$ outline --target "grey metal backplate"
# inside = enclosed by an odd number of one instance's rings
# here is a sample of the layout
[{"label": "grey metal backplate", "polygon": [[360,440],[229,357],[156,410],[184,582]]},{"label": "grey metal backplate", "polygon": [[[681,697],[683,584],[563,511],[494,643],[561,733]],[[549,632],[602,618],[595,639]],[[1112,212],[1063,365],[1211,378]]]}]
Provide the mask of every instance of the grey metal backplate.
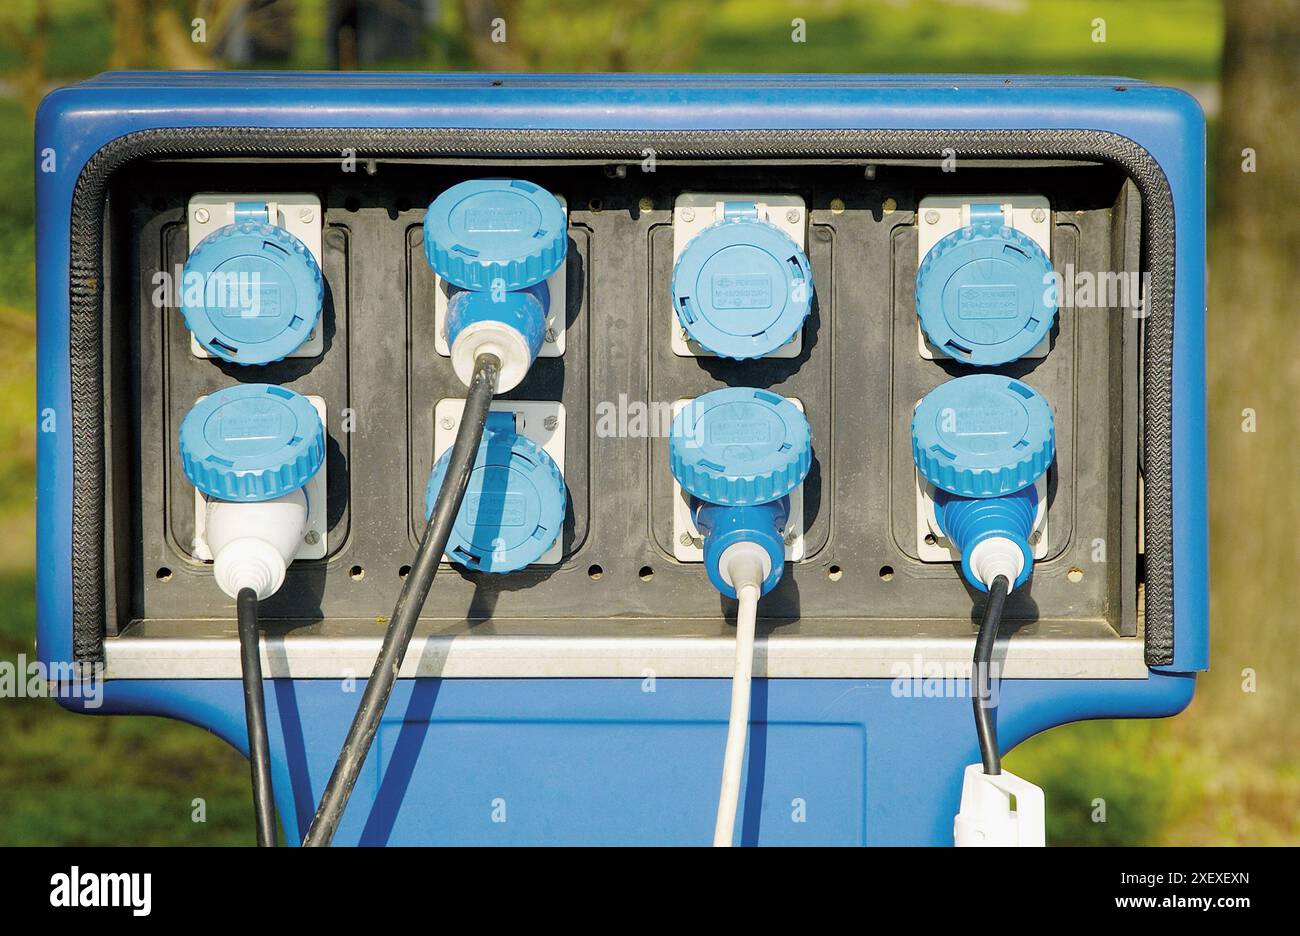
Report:
[{"label": "grey metal backplate", "polygon": [[[568,412],[565,474],[570,496],[562,565],[494,577],[443,566],[424,611],[430,630],[491,619],[494,627],[534,635],[604,633],[640,619],[668,631],[716,630],[733,609],[709,586],[702,567],[673,560],[671,490],[665,438],[599,434],[597,418],[606,406],[666,403],[732,384],[764,387],[801,399],[812,426],[815,462],[804,491],[808,554],[764,601],[763,613],[775,626],[849,636],[942,629],[969,634],[974,595],[954,568],[916,559],[909,423],[913,403],[936,385],[969,369],[917,355],[913,293],[916,256],[915,204],[926,195],[985,191],[1045,193],[1054,207],[1053,257],[1057,270],[1136,270],[1140,206],[1119,171],[1093,164],[988,165],[945,174],[935,165],[882,164],[869,180],[861,163],[660,163],[655,173],[610,174],[600,165],[379,162],[368,172],[342,173],[336,164],[172,161],[124,171],[114,187],[108,241],[112,269],[107,386],[114,388],[109,467],[111,634],[229,635],[233,605],[214,585],[210,567],[191,558],[192,491],[181,470],[175,439],[180,421],[196,397],[244,380],[274,382],[329,401],[329,557],[293,565],[282,590],[264,604],[263,618],[288,630],[328,632],[330,622],[351,622],[355,633],[389,614],[419,539],[437,399],[464,395],[448,361],[434,351],[432,276],[422,256],[423,207],[443,188],[469,176],[518,174],[566,196],[570,210],[566,354],[541,360],[508,398],[562,401]],[[1031,586],[1012,594],[1008,614],[1024,622],[1017,641],[1050,632],[1133,635],[1136,627],[1137,322],[1121,311],[1062,310],[1047,358],[1001,368],[1045,393],[1057,413],[1058,459],[1050,481],[1051,555],[1036,566]],[[324,205],[325,354],[250,369],[194,357],[179,310],[153,308],[154,274],[185,263],[185,201],[194,191],[314,191]],[[794,191],[807,201],[816,298],[799,358],[750,362],[676,357],[668,345],[673,197],[689,191]]]}]

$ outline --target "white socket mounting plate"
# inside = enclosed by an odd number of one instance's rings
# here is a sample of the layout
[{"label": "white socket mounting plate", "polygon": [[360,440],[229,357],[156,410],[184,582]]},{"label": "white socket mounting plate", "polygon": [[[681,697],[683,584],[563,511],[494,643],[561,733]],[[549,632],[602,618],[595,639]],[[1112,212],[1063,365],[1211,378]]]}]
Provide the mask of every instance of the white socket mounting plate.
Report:
[{"label": "white socket mounting plate", "polygon": [[[327,458],[317,472],[307,483],[304,488],[308,503],[307,525],[294,560],[312,560],[325,558],[328,550],[327,477]],[[212,553],[206,541],[206,528],[207,498],[195,488],[194,495],[194,525],[195,530],[192,554],[195,559],[206,562],[213,561]],[[308,394],[307,399],[317,411],[324,426],[326,423],[327,410],[325,400],[318,396]],[[194,403],[200,402],[206,397],[200,396]]]},{"label": "white socket mounting plate", "polygon": [[[942,531],[935,516],[934,499],[935,488],[914,470],[916,498],[916,544],[917,554],[921,561],[929,563],[950,563],[960,561],[961,553]],[[1045,559],[1049,548],[1049,538],[1047,500],[1047,478],[1045,473],[1034,482],[1039,500],[1030,539],[1035,560]]]},{"label": "white socket mounting plate", "polygon": [[[546,317],[543,343],[538,353],[538,357],[560,357],[564,354],[567,323],[567,254],[566,260],[546,281],[550,299]],[[446,320],[450,286],[435,274],[435,349],[441,356],[450,357],[450,349],[446,332]],[[555,195],[565,213],[567,222],[567,202],[563,196]]]},{"label": "white socket mounting plate", "polygon": [[[566,430],[566,410],[559,401],[533,401],[495,400],[490,407],[490,411],[512,413],[515,417],[515,428],[517,433],[528,438],[542,448],[552,458],[563,477]],[[464,410],[465,399],[445,398],[438,401],[434,409],[434,462],[453,446]],[[529,565],[559,565],[563,558],[563,533],[537,562]],[[450,559],[444,554],[443,562],[451,563]]]},{"label": "white socket mounting plate", "polygon": [[[741,193],[680,193],[674,202],[673,223],[673,268],[689,241],[705,229],[722,220],[723,204],[729,201],[752,202],[756,204],[759,217],[786,233],[806,253],[806,207],[804,199],[796,195]],[[679,357],[713,357],[717,356],[689,339],[675,312],[669,319],[672,352]],[[763,357],[770,358],[795,358],[802,352],[802,326],[790,341]],[[667,286],[671,294],[671,282]]]},{"label": "white socket mounting plate", "polygon": [[[929,196],[920,200],[916,216],[918,231],[918,267],[933,246],[946,235],[970,225],[970,204],[999,204],[1005,224],[1029,236],[1051,257],[1051,230],[1052,218],[1049,200],[1041,195],[990,195]],[[926,360],[946,360],[952,357],[926,339],[918,315],[916,328],[919,355]],[[1030,359],[1042,359],[1050,352],[1050,334],[1023,357]]]},{"label": "white socket mounting plate", "polygon": [[[322,214],[320,200],[317,196],[303,193],[206,193],[193,195],[187,205],[188,250],[191,254],[199,242],[222,227],[234,223],[234,205],[241,202],[266,202],[275,225],[283,228],[302,241],[322,270]],[[319,321],[305,341],[296,349],[288,354],[286,358],[314,358],[324,353],[323,330]],[[191,353],[196,357],[205,358],[216,357],[190,336]]]},{"label": "white socket mounting plate", "polygon": [[[703,563],[703,538],[693,521],[690,504],[691,498],[674,478],[673,483],[673,513],[672,540],[674,557],[678,562]],[[803,485],[802,483],[789,494],[790,508],[786,525],[782,533],[785,539],[785,561],[798,562],[805,556],[805,538]],[[673,402],[671,411],[674,418],[692,398],[684,398]],[[802,412],[804,408],[800,400],[796,398],[786,398]]]}]

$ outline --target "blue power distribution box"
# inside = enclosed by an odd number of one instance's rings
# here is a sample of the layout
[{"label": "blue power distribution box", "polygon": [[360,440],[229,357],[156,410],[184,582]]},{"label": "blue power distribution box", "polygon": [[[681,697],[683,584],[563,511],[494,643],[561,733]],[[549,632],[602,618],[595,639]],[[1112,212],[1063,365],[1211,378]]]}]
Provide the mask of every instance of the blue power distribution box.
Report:
[{"label": "blue power distribution box", "polygon": [[[759,606],[753,689],[735,838],[738,844],[951,844],[964,767],[979,760],[970,720],[969,665],[981,592],[963,576],[963,535],[947,536],[979,479],[962,474],[1011,431],[965,396],[969,374],[1007,379],[1050,407],[1043,462],[1018,478],[1017,565],[998,717],[1003,747],[1074,719],[1169,716],[1186,707],[1208,658],[1204,366],[1204,119],[1183,92],[1122,79],[934,76],[500,76],[115,73],[51,93],[37,114],[38,390],[38,650],[74,711],[163,715],[200,725],[248,751],[234,601],[214,583],[215,489],[195,489],[180,442],[185,414],[239,385],[279,388],[326,432],[312,469],[266,490],[298,499],[226,506],[297,511],[281,587],[262,602],[262,656],[276,804],[288,841],[301,841],[321,797],[424,527],[430,476],[464,417],[466,390],[452,363],[463,334],[520,361],[488,424],[500,452],[546,469],[538,500],[484,474],[465,501],[478,519],[459,533],[474,562],[448,551],[334,841],[369,844],[705,844],[709,838],[727,723],[736,603],[709,584],[703,532],[669,466],[669,423],[698,397],[730,387],[753,388],[803,412],[811,438],[810,468],[769,519],[771,559],[785,546],[784,573]],[[759,422],[718,421],[708,442],[731,471],[774,444]],[[222,426],[223,444],[254,449],[275,430],[253,405]],[[529,325],[516,350],[493,324],[496,304]],[[912,421],[924,399],[951,401],[938,408],[914,452]],[[488,198],[426,210],[451,191],[496,192]],[[937,489],[915,459],[954,475]],[[240,491],[241,468],[222,463],[217,474]],[[95,708],[78,688],[102,681]]]}]

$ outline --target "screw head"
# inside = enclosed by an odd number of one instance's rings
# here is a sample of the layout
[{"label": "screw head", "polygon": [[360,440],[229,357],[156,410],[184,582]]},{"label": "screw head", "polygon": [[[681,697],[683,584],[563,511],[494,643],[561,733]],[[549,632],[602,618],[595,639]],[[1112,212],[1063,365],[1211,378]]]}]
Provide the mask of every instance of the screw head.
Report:
[{"label": "screw head", "polygon": [[314,530],[306,532],[304,539],[305,543],[309,545],[316,545],[320,540],[320,536],[318,532]]},{"label": "screw head", "polygon": [[639,210],[644,213],[652,211],[654,207],[653,199],[649,197],[642,197],[638,203]]},{"label": "screw head", "polygon": [[845,208],[845,203],[843,199],[837,197],[832,199],[830,203],[830,207],[833,214],[839,214],[844,212]]},{"label": "screw head", "polygon": [[440,426],[445,430],[449,430],[455,427],[455,421],[453,417],[449,416],[443,416],[440,420]]},{"label": "screw head", "polygon": [[796,542],[797,538],[797,533],[793,530],[789,530],[784,537],[784,541],[785,545],[790,546]]},{"label": "screw head", "polygon": [[679,543],[684,546],[691,546],[695,540],[689,532],[682,532],[679,537]]},{"label": "screw head", "polygon": [[557,338],[557,333],[555,329],[548,327],[544,333],[544,341],[548,343],[554,343]]},{"label": "screw head", "polygon": [[210,219],[210,214],[208,210],[204,208],[199,208],[195,210],[194,217],[196,221],[201,224],[207,223]]},{"label": "screw head", "polygon": [[683,208],[681,212],[681,217],[684,222],[693,222],[695,219],[695,213],[694,208]]},{"label": "screw head", "polygon": [[927,210],[924,216],[926,223],[932,225],[938,223],[940,216],[938,211],[934,210]]},{"label": "screw head", "polygon": [[798,209],[792,208],[787,211],[785,216],[788,223],[798,223],[801,217]]},{"label": "screw head", "polygon": [[1030,534],[1029,540],[1030,544],[1034,546],[1038,545],[1042,538],[1042,534],[1041,531],[1035,531]]},{"label": "screw head", "polygon": [[554,431],[558,426],[558,417],[554,415],[549,415],[544,418],[543,423],[545,429],[549,431]]},{"label": "screw head", "polygon": [[886,197],[882,203],[882,209],[885,214],[890,214],[897,210],[897,201],[892,197]]},{"label": "screw head", "polygon": [[303,223],[312,223],[314,216],[314,214],[311,208],[307,207],[302,207],[299,212],[299,220]]},{"label": "screw head", "polygon": [[1045,211],[1041,208],[1035,208],[1031,213],[1031,219],[1036,223],[1040,223],[1044,221],[1046,217]]}]

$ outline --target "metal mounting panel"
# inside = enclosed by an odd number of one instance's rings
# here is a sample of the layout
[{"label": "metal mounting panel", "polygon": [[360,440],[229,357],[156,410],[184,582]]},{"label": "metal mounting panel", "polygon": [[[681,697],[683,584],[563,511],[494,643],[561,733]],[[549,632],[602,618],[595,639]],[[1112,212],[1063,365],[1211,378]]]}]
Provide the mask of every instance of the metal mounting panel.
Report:
[{"label": "metal mounting panel", "polygon": [[[666,426],[640,423],[635,413],[728,386],[760,386],[802,402],[812,429],[814,465],[800,492],[802,554],[762,605],[779,645],[792,621],[820,636],[799,664],[808,675],[834,672],[835,640],[888,632],[891,639],[853,645],[855,673],[881,672],[891,654],[922,650],[939,620],[956,641],[971,634],[972,596],[952,564],[925,561],[917,542],[917,494],[908,431],[913,402],[964,368],[917,355],[914,298],[919,203],[952,181],[935,166],[881,165],[874,180],[847,163],[660,163],[657,172],[610,178],[601,166],[552,160],[529,165],[528,178],[564,196],[570,212],[563,312],[567,345],[563,358],[539,358],[522,384],[498,402],[561,407],[568,507],[556,562],[497,577],[448,566],[426,604],[421,634],[485,635],[484,624],[539,638],[565,635],[574,673],[600,671],[590,654],[639,654],[638,645],[600,643],[610,636],[650,639],[630,622],[653,623],[680,637],[703,636],[724,627],[730,609],[708,584],[698,563],[679,553],[681,500],[667,468]],[[463,398],[464,389],[437,348],[436,283],[422,252],[423,207],[449,185],[499,169],[471,163],[378,161],[374,175],[348,176],[325,164],[289,161],[143,164],[119,175],[105,249],[115,258],[110,281],[106,386],[120,388],[107,435],[112,640],[173,633],[168,622],[193,637],[225,637],[229,606],[192,550],[196,521],[193,491],[184,481],[173,436],[195,398],[248,379],[276,383],[328,400],[326,554],[292,563],[283,589],[264,604],[263,619],[296,632],[318,626],[328,642],[337,622],[372,621],[390,612],[423,526],[424,487],[440,442],[436,403]],[[1051,355],[998,368],[1048,396],[1058,416],[1058,464],[1048,482],[1052,537],[1029,585],[1010,596],[1008,616],[1052,625],[1023,631],[1025,675],[1060,673],[1044,661],[1083,638],[1117,644],[1082,657],[1076,676],[1113,674],[1119,658],[1142,658],[1136,631],[1136,543],[1125,540],[1138,506],[1130,459],[1137,439],[1135,318],[1062,310]],[[322,209],[321,263],[326,285],[322,355],[250,369],[193,356],[178,313],[157,314],[148,303],[152,277],[188,255],[188,205],[195,191],[250,192],[311,190]],[[815,289],[797,357],[740,361],[675,354],[671,341],[675,211],[680,195],[697,192],[781,192],[799,199]],[[965,169],[961,191],[1007,192],[1024,185],[1050,199],[1054,260],[1081,269],[1129,271],[1137,262],[1140,206],[1117,168],[1021,163]],[[504,657],[494,653],[466,671],[501,673]],[[1115,561],[1093,562],[1097,538]]]}]

